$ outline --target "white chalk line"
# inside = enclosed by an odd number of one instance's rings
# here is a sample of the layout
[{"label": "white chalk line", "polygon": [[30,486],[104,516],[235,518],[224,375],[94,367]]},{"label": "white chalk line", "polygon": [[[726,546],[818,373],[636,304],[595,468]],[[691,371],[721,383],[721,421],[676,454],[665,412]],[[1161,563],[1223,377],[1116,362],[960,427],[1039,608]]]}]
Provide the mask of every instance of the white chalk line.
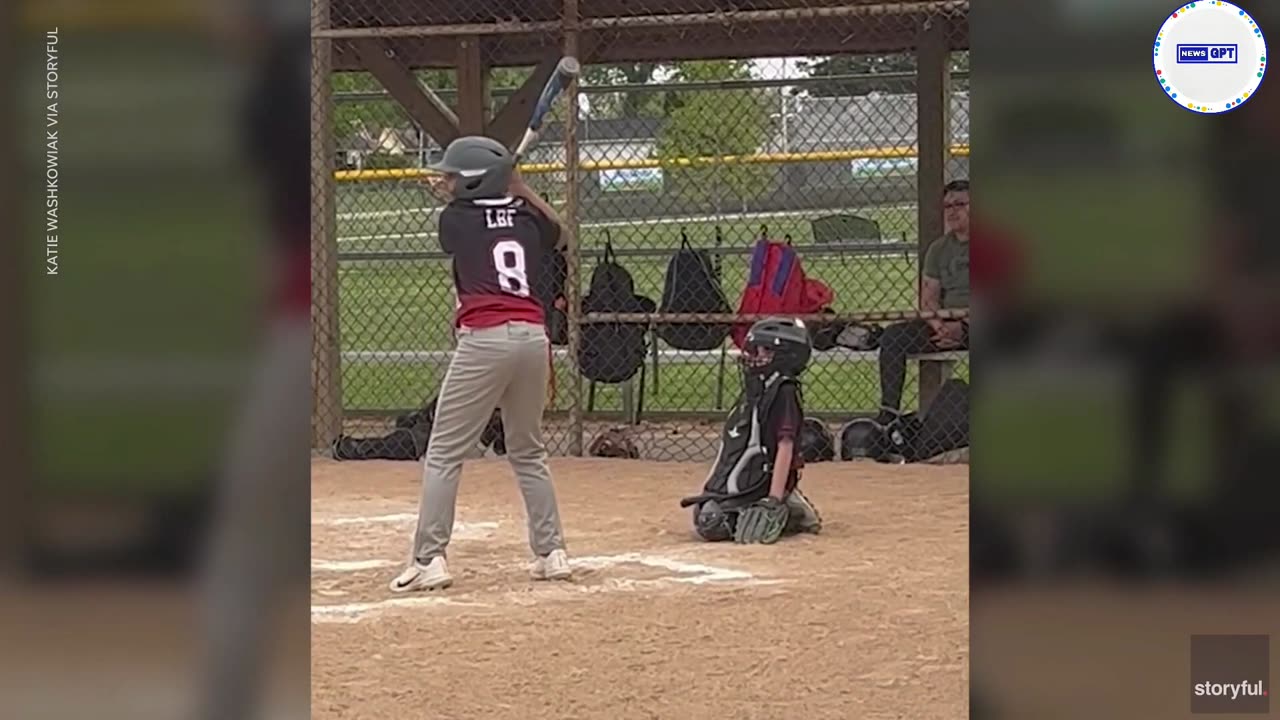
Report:
[{"label": "white chalk line", "polygon": [[[329,559],[311,558],[311,571],[344,573],[381,569],[400,565],[397,561],[381,559]],[[384,525],[408,525],[417,522],[417,515],[408,513],[382,515],[322,518],[313,519],[313,524],[332,527]],[[453,538],[460,540],[475,540],[489,538],[499,526],[498,522],[485,521],[483,522],[458,522],[454,524]]]},{"label": "white chalk line", "polygon": [[405,598],[395,598],[373,602],[332,605],[313,605],[311,611],[313,623],[356,623],[366,618],[376,616],[390,609],[441,606],[492,607],[488,604],[455,599],[445,596],[436,595]]},{"label": "white chalk line", "polygon": [[[571,566],[578,570],[598,570],[628,564],[637,564],[669,571],[677,575],[654,579],[610,578],[598,585],[578,585],[571,583],[554,583],[543,586],[548,594],[561,594],[566,590],[573,593],[597,594],[607,592],[659,589],[674,584],[740,583],[754,585],[772,585],[782,583],[777,579],[762,579],[747,571],[687,561],[666,556],[637,553],[624,553],[616,555],[583,556],[571,560]],[[455,606],[488,608],[493,606],[488,603],[457,599],[442,595],[408,598],[393,598],[380,601],[334,605],[312,605],[313,622],[356,623],[394,608]],[[379,567],[397,564],[386,559],[348,562],[351,567],[341,571],[355,572],[365,566],[356,567],[359,563]],[[522,594],[508,594],[508,603],[520,605],[536,604],[539,599]]]},{"label": "white chalk line", "polygon": [[687,576],[681,577],[663,578],[667,581],[700,584],[711,582],[752,581],[756,579],[752,573],[744,571],[684,561],[664,556],[649,555],[638,553],[626,553],[620,555],[598,556],[589,556],[571,560],[571,565],[589,569],[597,569],[631,563],[667,570]]},{"label": "white chalk line", "polygon": [[321,518],[313,518],[311,523],[321,525],[330,526],[357,525],[387,523],[398,523],[416,519],[417,515],[410,513],[393,514],[366,516],[345,516]]},{"label": "white chalk line", "polygon": [[388,560],[325,560],[312,558],[311,563],[311,569],[332,572],[355,572],[396,566],[398,563]]},{"label": "white chalk line", "polygon": [[[364,516],[312,517],[312,524],[329,527],[389,524],[398,525],[418,522],[418,515],[411,513],[399,513],[395,514]],[[453,537],[472,538],[487,537],[499,527],[499,523],[490,521],[471,522],[465,521],[459,521],[454,524]]]}]

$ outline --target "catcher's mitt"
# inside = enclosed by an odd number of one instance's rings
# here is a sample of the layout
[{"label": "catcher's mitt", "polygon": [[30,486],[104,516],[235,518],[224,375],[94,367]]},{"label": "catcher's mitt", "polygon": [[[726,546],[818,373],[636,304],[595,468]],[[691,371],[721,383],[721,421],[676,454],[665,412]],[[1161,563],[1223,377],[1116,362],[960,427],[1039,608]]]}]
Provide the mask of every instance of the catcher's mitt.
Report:
[{"label": "catcher's mitt", "polygon": [[739,513],[734,538],[735,542],[742,544],[760,543],[769,544],[776,542],[781,536],[789,518],[789,512],[786,503],[771,497],[766,497],[752,504]]},{"label": "catcher's mitt", "polygon": [[639,459],[638,449],[624,428],[614,428],[603,431],[589,445],[588,451],[591,456],[633,459]]}]

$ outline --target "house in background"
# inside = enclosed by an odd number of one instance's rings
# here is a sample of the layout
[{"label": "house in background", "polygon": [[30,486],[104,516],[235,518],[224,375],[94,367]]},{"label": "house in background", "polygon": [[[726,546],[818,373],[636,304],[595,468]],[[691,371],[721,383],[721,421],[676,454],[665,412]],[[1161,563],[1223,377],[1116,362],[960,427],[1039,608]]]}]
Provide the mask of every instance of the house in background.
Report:
[{"label": "house in background", "polygon": [[419,164],[423,135],[417,128],[370,128],[361,121],[357,131],[348,138],[338,150],[339,161],[344,168],[359,170],[370,164],[370,158],[377,156],[385,157],[388,161],[377,165],[382,166],[390,166],[407,167]]}]

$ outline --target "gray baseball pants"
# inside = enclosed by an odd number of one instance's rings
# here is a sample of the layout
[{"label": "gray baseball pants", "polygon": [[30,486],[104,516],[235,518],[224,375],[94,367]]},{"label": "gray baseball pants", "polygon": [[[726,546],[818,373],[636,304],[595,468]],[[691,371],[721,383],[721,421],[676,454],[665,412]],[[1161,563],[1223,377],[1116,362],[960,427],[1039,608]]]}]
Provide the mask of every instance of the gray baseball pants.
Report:
[{"label": "gray baseball pants", "polygon": [[565,547],[555,491],[550,477],[541,432],[541,421],[546,399],[549,369],[547,336],[544,326],[514,321],[492,328],[458,330],[457,346],[440,391],[435,418],[424,463],[419,520],[414,542],[414,560],[424,564],[446,552],[454,524],[456,499],[464,456],[476,445],[495,407],[501,408],[508,459],[515,474],[526,506],[530,548],[538,557]]}]

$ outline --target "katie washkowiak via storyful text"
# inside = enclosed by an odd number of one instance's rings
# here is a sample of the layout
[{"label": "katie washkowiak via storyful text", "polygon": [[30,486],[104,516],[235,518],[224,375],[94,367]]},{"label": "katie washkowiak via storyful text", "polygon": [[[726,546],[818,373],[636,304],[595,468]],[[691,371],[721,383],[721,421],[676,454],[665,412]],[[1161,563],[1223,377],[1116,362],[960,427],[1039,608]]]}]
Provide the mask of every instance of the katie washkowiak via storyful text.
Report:
[{"label": "katie washkowiak via storyful text", "polygon": [[59,106],[59,37],[57,27],[45,33],[45,131],[44,135],[45,155],[44,171],[45,239],[46,250],[45,259],[45,272],[47,276],[57,276],[59,271]]}]

